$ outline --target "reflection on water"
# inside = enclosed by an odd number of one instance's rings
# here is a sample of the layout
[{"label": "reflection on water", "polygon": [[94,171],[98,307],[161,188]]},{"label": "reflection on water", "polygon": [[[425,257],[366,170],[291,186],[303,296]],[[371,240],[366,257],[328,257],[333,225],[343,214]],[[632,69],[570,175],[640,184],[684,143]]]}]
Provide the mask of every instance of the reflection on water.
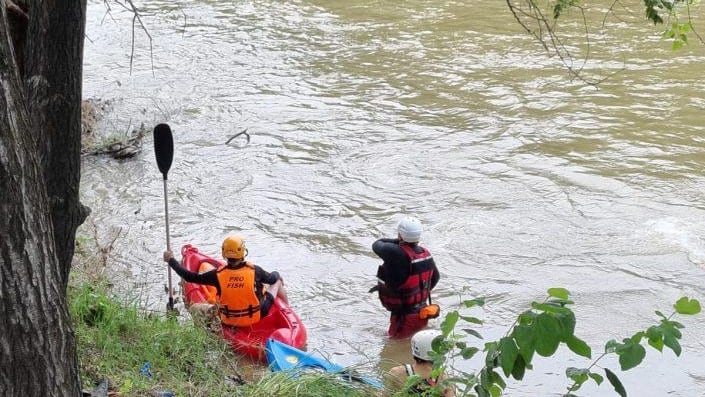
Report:
[{"label": "reflection on water", "polygon": [[[293,304],[310,331],[309,347],[332,355],[341,363],[408,361],[406,341],[391,342],[384,335],[388,319],[370,289],[378,264],[369,247],[376,238],[393,235],[398,213],[418,215],[427,227],[423,238],[440,266],[443,277],[436,293],[445,313],[461,307],[461,300],[481,295],[491,297],[481,315],[485,338],[501,337],[517,315],[550,287],[562,286],[573,292],[578,320],[576,333],[598,351],[608,339],[625,337],[654,323],[654,309],[666,311],[681,294],[705,298],[705,257],[703,204],[705,127],[702,123],[705,49],[695,44],[675,54],[657,40],[642,40],[654,34],[649,25],[622,29],[621,48],[629,48],[628,54],[594,64],[625,69],[596,89],[571,80],[556,59],[545,57],[542,48],[516,26],[501,1],[473,8],[460,1],[367,3],[359,1],[227,2],[149,1],[141,6],[154,46],[154,72],[146,36],[137,31],[133,75],[129,74],[131,33],[130,16],[115,9],[107,19],[101,2],[89,4],[84,81],[85,96],[115,100],[114,111],[106,116],[104,129],[121,132],[128,124],[169,122],[175,134],[175,160],[169,175],[169,199],[173,249],[190,242],[209,255],[217,255],[224,235],[236,229],[245,235],[253,262],[284,274]],[[124,290],[141,290],[159,311],[163,308],[166,273],[160,258],[165,246],[162,181],[148,143],[138,158],[119,162],[102,158],[85,158],[81,193],[97,224],[124,228],[111,267]],[[685,318],[684,354],[677,359],[666,353],[648,358],[648,365],[619,376],[634,395],[692,396],[705,388],[703,322]],[[542,362],[521,388],[509,384],[513,396],[559,393],[565,386],[564,367],[587,365],[566,355],[557,362]],[[224,142],[247,127],[251,142]]]}]

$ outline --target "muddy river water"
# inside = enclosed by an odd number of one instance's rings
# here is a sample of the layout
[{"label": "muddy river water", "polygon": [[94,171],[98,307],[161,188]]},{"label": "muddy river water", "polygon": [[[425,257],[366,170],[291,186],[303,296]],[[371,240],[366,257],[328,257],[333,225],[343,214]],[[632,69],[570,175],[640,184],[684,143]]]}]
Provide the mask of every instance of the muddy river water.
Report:
[{"label": "muddy river water", "polygon": [[[393,235],[400,214],[416,215],[426,225],[422,242],[432,251],[443,277],[434,294],[445,312],[461,308],[461,300],[487,295],[486,307],[470,312],[486,322],[478,330],[488,341],[501,337],[518,314],[556,285],[569,289],[576,303],[577,335],[589,343],[597,356],[607,340],[624,338],[657,322],[654,310],[670,313],[672,303],[685,294],[705,302],[705,47],[696,43],[674,53],[636,7],[636,24],[623,23],[596,39],[594,57],[586,66],[587,73],[615,74],[596,88],[572,78],[557,58],[551,57],[515,23],[504,2],[420,1],[177,1],[148,0],[137,3],[152,41],[137,27],[131,68],[132,15],[115,7],[108,13],[103,2],[89,2],[83,97],[109,100],[112,105],[101,125],[105,131],[124,131],[131,125],[168,122],[174,131],[175,157],[169,176],[170,228],[174,250],[188,242],[215,256],[225,234],[237,230],[246,237],[251,261],[284,275],[290,299],[309,331],[309,350],[316,350],[345,365],[409,360],[408,342],[389,341],[385,336],[387,318],[376,298],[369,293],[379,261],[369,249],[376,238]],[[159,312],[164,309],[166,268],[160,258],[165,244],[163,190],[149,135],[141,155],[126,161],[87,156],[83,163],[81,199],[94,210],[90,220],[101,230],[122,229],[108,266],[117,285]],[[685,327],[682,356],[650,350],[642,367],[619,374],[631,396],[705,396],[705,321],[700,317],[680,319]],[[559,396],[566,388],[565,367],[590,365],[560,349],[557,360],[538,360],[521,384],[509,383],[509,396]],[[581,395],[600,396],[613,394],[609,386],[590,386]],[[227,139],[246,128],[251,141],[241,136],[226,144]],[[617,371],[616,359],[603,363]],[[472,370],[474,362],[458,365]]]}]

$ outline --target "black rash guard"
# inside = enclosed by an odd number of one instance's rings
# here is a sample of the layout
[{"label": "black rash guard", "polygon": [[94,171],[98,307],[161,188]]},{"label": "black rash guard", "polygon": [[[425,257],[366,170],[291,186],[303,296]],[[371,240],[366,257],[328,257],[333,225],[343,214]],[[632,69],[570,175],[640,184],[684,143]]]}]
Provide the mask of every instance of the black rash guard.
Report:
[{"label": "black rash guard", "polygon": [[[218,281],[216,269],[211,270],[203,273],[193,272],[181,266],[179,262],[175,258],[171,258],[168,263],[171,268],[174,269],[177,274],[186,281],[199,284],[212,286],[216,287],[218,295],[220,296],[221,292],[220,286]],[[262,288],[263,284],[273,284],[281,278],[277,271],[269,272],[254,264],[255,275],[256,293],[261,302],[262,300]],[[245,265],[241,263],[241,265],[234,267],[235,270]]]},{"label": "black rash guard", "polygon": [[[396,288],[402,285],[409,276],[410,264],[409,258],[404,252],[400,246],[400,239],[383,238],[374,242],[372,246],[372,251],[384,261],[378,272],[377,276],[391,288]],[[431,258],[433,273],[431,280],[431,289],[433,289],[439,281],[440,275],[433,259]],[[421,248],[416,244],[409,244],[416,253],[421,252]]]}]

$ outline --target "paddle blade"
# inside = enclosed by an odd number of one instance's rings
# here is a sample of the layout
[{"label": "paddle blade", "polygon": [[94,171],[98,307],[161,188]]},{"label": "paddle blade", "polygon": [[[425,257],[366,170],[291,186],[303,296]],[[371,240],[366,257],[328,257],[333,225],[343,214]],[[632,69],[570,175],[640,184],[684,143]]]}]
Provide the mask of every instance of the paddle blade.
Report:
[{"label": "paddle blade", "polygon": [[157,125],[154,129],[154,147],[157,164],[160,171],[163,175],[164,179],[167,179],[167,174],[171,166],[173,158],[173,141],[172,132],[168,124],[163,123]]}]

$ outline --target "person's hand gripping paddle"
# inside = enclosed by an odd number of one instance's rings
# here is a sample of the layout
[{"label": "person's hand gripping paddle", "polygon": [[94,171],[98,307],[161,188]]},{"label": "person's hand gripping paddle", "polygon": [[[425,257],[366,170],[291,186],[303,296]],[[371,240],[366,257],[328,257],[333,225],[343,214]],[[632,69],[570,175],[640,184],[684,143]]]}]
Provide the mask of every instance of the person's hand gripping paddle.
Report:
[{"label": "person's hand gripping paddle", "polygon": [[[165,214],[166,226],[166,234],[167,250],[171,251],[169,227],[169,218],[167,194],[167,175],[172,163],[174,150],[172,132],[169,125],[163,123],[157,125],[154,129],[154,149],[158,167],[163,176]],[[167,311],[170,312],[174,310],[174,302],[172,286],[172,276],[171,269],[167,264],[168,272],[168,296]]]}]

